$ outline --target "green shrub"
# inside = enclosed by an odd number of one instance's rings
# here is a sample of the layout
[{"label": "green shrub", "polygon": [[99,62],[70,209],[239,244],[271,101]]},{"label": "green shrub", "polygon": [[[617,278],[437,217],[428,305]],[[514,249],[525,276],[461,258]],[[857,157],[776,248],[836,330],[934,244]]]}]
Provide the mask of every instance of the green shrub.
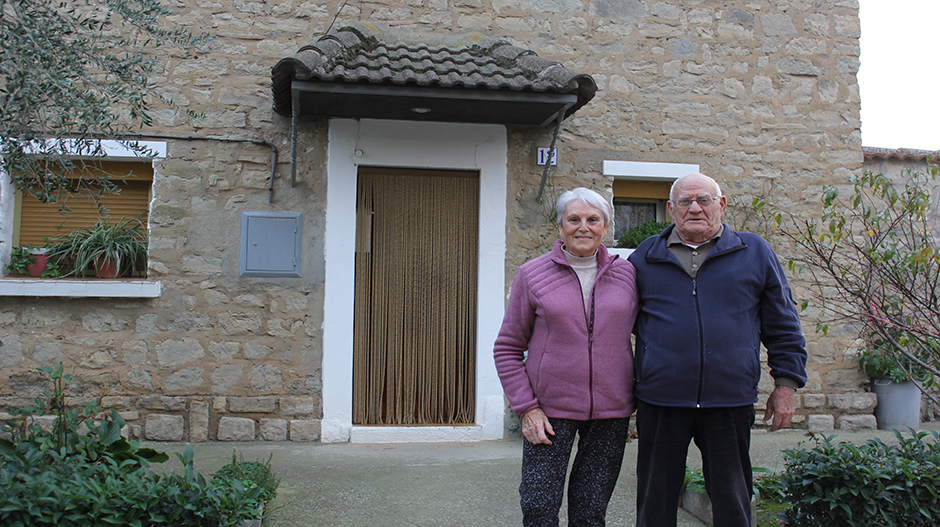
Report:
[{"label": "green shrub", "polygon": [[[783,487],[780,480],[780,476],[769,469],[754,466],[753,471],[755,475],[753,479],[753,492],[761,499],[767,499],[779,501],[784,497]],[[682,489],[702,493],[706,492],[705,479],[702,469],[697,468],[693,469],[686,468],[686,470]]]},{"label": "green shrub", "polygon": [[810,450],[800,449],[784,451],[787,468],[781,479],[789,506],[782,517],[790,527],[832,525],[850,527],[891,526],[906,527],[940,525],[940,448],[937,431],[932,432],[933,441],[924,441],[928,433],[912,431],[910,439],[895,431],[899,444],[891,445],[875,438],[860,446],[849,443],[833,444],[831,437],[815,436],[816,446]]},{"label": "green shrub", "polygon": [[682,490],[689,490],[689,491],[702,493],[706,492],[705,481],[703,473],[701,469],[689,469],[687,466],[686,470]]},{"label": "green shrub", "polygon": [[753,467],[754,474],[753,487],[755,494],[761,500],[767,500],[776,502],[780,502],[784,500],[786,495],[784,486],[781,480],[781,475],[777,474],[769,469],[758,467]]},{"label": "green shrub", "polygon": [[29,252],[30,246],[28,245],[13,248],[10,262],[5,268],[13,274],[24,275],[28,274],[28,270],[27,266],[36,263],[37,261],[36,257]]},{"label": "green shrub", "polygon": [[[0,428],[6,437],[0,438],[0,524],[5,527],[86,526],[117,525],[134,527],[169,526],[231,526],[243,519],[257,517],[261,489],[247,489],[238,480],[229,486],[219,487],[208,482],[194,470],[192,448],[177,455],[183,466],[182,474],[156,474],[149,467],[150,462],[162,462],[170,458],[164,453],[141,447],[138,442],[126,440],[120,433],[125,421],[114,410],[97,423],[92,419],[101,412],[97,405],[89,403],[79,410],[65,405],[65,389],[72,376],[63,373],[61,364],[55,368],[40,368],[52,377],[52,389],[36,399],[35,406],[18,409]],[[51,429],[43,429],[34,417],[48,414],[56,416]]]},{"label": "green shrub", "polygon": [[617,241],[615,248],[635,248],[643,241],[650,236],[657,235],[662,232],[665,228],[672,224],[672,222],[661,222],[651,221],[632,228],[623,234]]},{"label": "green shrub", "polygon": [[[884,331],[888,340],[877,333],[870,334],[869,344],[860,351],[858,358],[860,369],[869,377],[873,379],[889,379],[894,382],[898,383],[915,380],[919,382],[928,388],[934,386],[934,378],[928,371],[906,356],[896,351],[894,342],[901,346],[907,344],[907,336],[901,329],[888,327]],[[940,350],[940,339],[933,337],[923,339],[923,346],[913,346],[913,351],[918,359],[928,364],[932,356],[936,356]]]},{"label": "green shrub", "polygon": [[265,462],[237,460],[233,452],[232,461],[217,471],[212,477],[212,483],[218,487],[226,487],[233,486],[235,481],[240,481],[247,489],[256,488],[261,490],[259,498],[266,502],[272,500],[276,497],[276,490],[279,484],[279,480],[273,472],[270,466],[271,457]]}]

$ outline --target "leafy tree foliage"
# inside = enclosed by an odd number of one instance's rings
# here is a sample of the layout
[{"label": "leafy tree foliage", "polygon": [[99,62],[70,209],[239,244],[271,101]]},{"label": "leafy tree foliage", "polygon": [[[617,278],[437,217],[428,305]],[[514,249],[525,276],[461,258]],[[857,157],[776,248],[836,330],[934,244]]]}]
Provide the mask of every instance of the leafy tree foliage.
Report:
[{"label": "leafy tree foliage", "polygon": [[867,345],[861,353],[890,363],[890,368],[908,378],[940,377],[940,263],[936,203],[932,198],[937,184],[938,166],[931,161],[925,173],[907,170],[897,182],[884,175],[868,172],[850,179],[851,192],[846,198],[836,186],[824,187],[822,197],[822,215],[818,218],[802,219],[787,211],[769,211],[762,200],[755,200],[755,207],[769,213],[775,232],[791,242],[795,249],[786,263],[791,271],[808,277],[809,299],[802,304],[805,309],[810,303],[823,314],[816,330],[826,332],[830,323],[847,322],[857,324]]},{"label": "leafy tree foliage", "polygon": [[[173,107],[172,101],[158,90],[151,78],[160,66],[155,49],[170,44],[184,50],[202,41],[181,28],[167,29],[161,25],[170,11],[157,0],[0,0],[0,168],[11,176],[16,187],[44,202],[57,201],[73,193],[85,191],[98,194],[115,191],[114,184],[82,175],[82,163],[73,159],[103,154],[98,138],[119,138],[153,123],[149,111],[154,103]],[[145,149],[130,140],[126,146],[139,151]]]}]

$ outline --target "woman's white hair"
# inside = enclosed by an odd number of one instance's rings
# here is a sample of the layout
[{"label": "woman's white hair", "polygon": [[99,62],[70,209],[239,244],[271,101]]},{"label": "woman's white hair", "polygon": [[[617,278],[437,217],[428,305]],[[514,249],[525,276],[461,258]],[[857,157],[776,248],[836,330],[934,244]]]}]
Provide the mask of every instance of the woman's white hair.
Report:
[{"label": "woman's white hair", "polygon": [[603,214],[605,225],[610,225],[611,207],[608,201],[595,191],[584,187],[579,187],[564,192],[558,199],[556,203],[556,215],[557,223],[562,223],[564,213],[568,205],[575,200],[579,200],[600,210]]}]

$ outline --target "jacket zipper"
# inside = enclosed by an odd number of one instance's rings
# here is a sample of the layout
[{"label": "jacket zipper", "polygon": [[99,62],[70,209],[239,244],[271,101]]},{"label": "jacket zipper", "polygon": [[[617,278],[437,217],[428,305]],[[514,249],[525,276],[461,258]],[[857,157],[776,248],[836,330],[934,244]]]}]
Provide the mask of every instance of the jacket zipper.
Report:
[{"label": "jacket zipper", "polygon": [[[697,283],[696,279],[692,279],[692,295],[696,310],[697,323],[699,331],[699,370],[696,408],[700,408],[704,390],[704,371],[705,355],[704,332],[701,308],[697,292]],[[747,248],[747,245],[742,241],[740,245],[721,251],[716,251],[717,247],[712,249],[699,270],[700,273],[705,263],[716,257]],[[647,255],[645,259],[649,262],[668,263],[682,267],[676,262],[674,262],[667,257],[663,258],[652,258]],[[652,246],[647,253],[652,250]]]},{"label": "jacket zipper", "polygon": [[592,286],[590,304],[590,310],[588,321],[588,349],[589,371],[589,415],[592,420],[594,417],[595,396],[593,381],[593,334],[595,315],[595,293],[598,280],[602,275],[613,263],[620,256],[614,255],[603,267],[599,267]]},{"label": "jacket zipper", "polygon": [[593,332],[595,304],[595,293],[597,280],[610,265],[619,256],[614,256],[603,268],[599,267],[592,287],[590,301],[590,307],[587,319],[588,327],[588,356],[589,378],[589,418],[593,420],[595,402],[593,380]]},{"label": "jacket zipper", "polygon": [[589,400],[590,404],[589,409],[589,415],[591,419],[595,418],[593,413],[595,401],[594,398],[593,373],[593,332],[595,303],[594,288],[592,285],[590,312],[588,324],[588,340],[589,378],[589,393],[590,395]]},{"label": "jacket zipper", "polygon": [[705,348],[704,343],[704,331],[702,319],[701,308],[697,292],[697,282],[694,278],[692,281],[692,295],[695,305],[699,335],[699,363],[698,386],[696,408],[701,408],[701,403],[703,395],[704,387]]}]

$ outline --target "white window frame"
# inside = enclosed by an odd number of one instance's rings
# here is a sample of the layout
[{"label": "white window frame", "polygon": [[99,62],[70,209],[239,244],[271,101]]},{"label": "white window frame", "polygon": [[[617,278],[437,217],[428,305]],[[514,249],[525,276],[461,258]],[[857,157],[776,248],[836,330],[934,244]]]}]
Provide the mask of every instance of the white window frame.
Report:
[{"label": "white window frame", "polygon": [[[0,297],[9,296],[66,297],[90,297],[155,298],[160,296],[162,288],[161,282],[152,280],[97,280],[65,279],[22,279],[6,276],[6,266],[9,262],[12,248],[14,216],[15,190],[11,179],[6,172],[0,170],[0,277]],[[100,158],[114,161],[129,160],[151,160],[155,162],[166,157],[167,143],[156,141],[137,141],[145,152],[140,152],[129,148],[122,142],[114,140],[100,140],[100,147],[104,154]]]},{"label": "white window frame", "polygon": [[[679,178],[688,174],[700,172],[700,166],[695,164],[649,162],[603,160],[603,175],[623,180],[674,182]],[[657,221],[667,221],[664,204],[657,208]],[[648,201],[639,198],[638,201]]]},{"label": "white window frame", "polygon": [[[699,164],[668,163],[629,161],[603,160],[603,175],[617,179],[625,180],[673,182],[679,178],[688,174],[700,172]],[[667,221],[665,205],[660,203],[657,207],[657,221]],[[608,248],[611,253],[626,257],[632,253],[633,249]],[[613,196],[611,201],[613,205]]]}]

